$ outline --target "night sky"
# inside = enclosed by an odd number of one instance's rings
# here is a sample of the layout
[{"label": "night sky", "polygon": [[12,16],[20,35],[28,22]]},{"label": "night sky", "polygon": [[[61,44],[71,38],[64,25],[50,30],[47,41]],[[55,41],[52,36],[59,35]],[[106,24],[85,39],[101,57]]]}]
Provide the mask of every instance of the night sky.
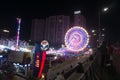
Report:
[{"label": "night sky", "polygon": [[[11,0],[3,0],[5,1],[0,1],[0,29],[5,28],[7,28],[11,30],[10,35],[11,37],[15,37],[17,32],[17,22],[16,18],[19,17],[23,18],[22,19],[21,30],[21,34],[20,36],[22,40],[28,40],[30,36],[31,21],[36,18],[43,19],[47,18],[48,16],[61,15],[67,15],[72,17],[75,10],[81,10],[82,14],[86,17],[87,23],[87,27],[91,28],[92,27],[97,27],[98,25],[98,11],[101,11],[101,26],[106,28],[107,36],[112,40],[120,40],[120,36],[116,34],[120,34],[119,28],[120,26],[120,8],[119,4],[120,4],[119,0],[47,0],[37,0],[39,1],[33,0],[27,0],[29,1],[23,0],[15,0],[17,1]],[[110,7],[109,8],[108,12],[104,13],[102,12],[102,8],[108,6],[106,7]]]}]

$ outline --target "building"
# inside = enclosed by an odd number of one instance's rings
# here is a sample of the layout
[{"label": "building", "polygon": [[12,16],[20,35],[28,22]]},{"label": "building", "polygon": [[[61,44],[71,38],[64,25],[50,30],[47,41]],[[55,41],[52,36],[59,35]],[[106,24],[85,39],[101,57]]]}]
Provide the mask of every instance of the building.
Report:
[{"label": "building", "polygon": [[44,29],[45,25],[44,27],[45,24],[43,19],[35,19],[33,20],[32,21],[31,34],[31,40],[32,42],[39,41],[43,40],[44,36]]},{"label": "building", "polygon": [[32,42],[39,41],[43,40],[43,39],[47,40],[50,44],[52,46],[62,46],[60,45],[64,44],[64,37],[67,30],[69,29],[70,25],[70,18],[71,17],[62,15],[58,15],[56,16],[51,16],[47,18],[45,19],[47,20],[39,19],[35,19],[32,21],[31,36],[31,40]]},{"label": "building", "polygon": [[75,11],[74,14],[74,26],[77,26],[86,27],[86,19],[81,13],[81,11]]},{"label": "building", "polygon": [[[70,22],[70,16],[61,15],[57,15],[55,16],[50,16],[45,19],[46,20],[40,19],[34,19],[32,22],[31,34],[31,38],[32,42],[39,41],[43,40],[43,39],[48,41],[50,45],[50,46],[57,47],[61,47],[62,44],[64,44],[64,40],[65,34],[70,27],[72,27],[71,25],[72,22]],[[79,13],[75,14],[74,15],[74,20],[74,24],[72,24],[74,26],[77,26],[86,27],[86,20],[84,16]]]},{"label": "building", "polygon": [[45,31],[45,38],[50,44],[50,45],[56,42],[56,38],[55,40],[56,32],[55,34],[56,28],[56,16],[49,16],[51,17],[46,18]]},{"label": "building", "polygon": [[64,45],[64,37],[67,30],[69,29],[70,25],[70,17],[69,16],[59,15],[57,16],[51,16],[46,19],[46,23],[45,27],[46,25],[45,32],[45,39],[49,41],[50,45],[55,46],[57,47],[62,45],[63,43]]}]

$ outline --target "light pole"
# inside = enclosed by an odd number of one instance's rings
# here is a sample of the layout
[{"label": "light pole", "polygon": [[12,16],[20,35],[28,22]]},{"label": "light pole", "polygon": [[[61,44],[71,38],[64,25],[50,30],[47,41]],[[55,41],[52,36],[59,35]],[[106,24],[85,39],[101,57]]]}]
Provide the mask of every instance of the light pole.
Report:
[{"label": "light pole", "polygon": [[[98,39],[99,43],[98,45],[99,47],[102,43],[102,41],[101,34],[102,34],[101,31],[101,11],[99,11],[98,14],[98,22],[99,34]],[[104,7],[106,8],[103,8],[103,12],[104,12],[108,11],[108,7]]]}]

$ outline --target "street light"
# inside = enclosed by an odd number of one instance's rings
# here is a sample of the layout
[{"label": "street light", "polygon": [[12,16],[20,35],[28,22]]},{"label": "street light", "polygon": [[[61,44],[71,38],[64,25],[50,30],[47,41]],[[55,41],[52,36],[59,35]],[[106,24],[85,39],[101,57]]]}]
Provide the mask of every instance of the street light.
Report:
[{"label": "street light", "polygon": [[90,32],[94,33],[96,31],[94,29]]},{"label": "street light", "polygon": [[107,11],[108,9],[108,7],[107,7],[103,9],[103,11]]},{"label": "street light", "polygon": [[9,33],[9,30],[4,29],[3,32]]},{"label": "street light", "polygon": [[105,31],[105,28],[102,28],[103,31]]},{"label": "street light", "polygon": [[[101,11],[99,11],[98,14],[98,18],[99,18],[98,22],[99,32],[99,47],[102,43],[101,36]],[[106,7],[104,9],[103,7],[103,12],[109,11],[107,10],[110,8]]]}]

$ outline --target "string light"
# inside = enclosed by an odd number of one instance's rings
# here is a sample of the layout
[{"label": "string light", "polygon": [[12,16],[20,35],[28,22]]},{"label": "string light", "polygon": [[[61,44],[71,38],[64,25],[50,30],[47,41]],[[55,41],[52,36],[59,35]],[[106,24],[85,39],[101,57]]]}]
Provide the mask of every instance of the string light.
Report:
[{"label": "string light", "polygon": [[18,45],[19,41],[20,30],[21,18],[17,18],[18,23],[17,36],[17,40],[16,47],[16,51],[18,49]]}]

